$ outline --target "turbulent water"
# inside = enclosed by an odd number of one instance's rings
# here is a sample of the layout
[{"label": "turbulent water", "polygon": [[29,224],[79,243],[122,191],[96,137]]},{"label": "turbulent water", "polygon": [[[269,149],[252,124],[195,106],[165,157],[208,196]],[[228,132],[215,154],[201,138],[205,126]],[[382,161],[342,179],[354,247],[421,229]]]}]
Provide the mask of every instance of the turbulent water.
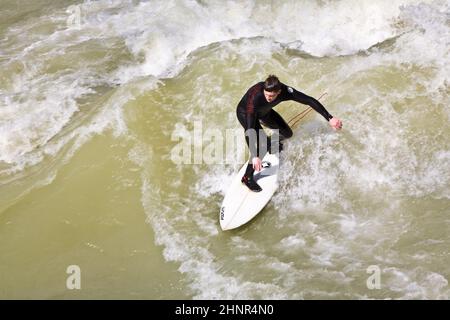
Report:
[{"label": "turbulent water", "polygon": [[[102,1],[0,0],[0,299],[23,298],[258,299],[450,299],[450,227],[450,5],[448,1],[379,0],[303,1]],[[233,174],[242,165],[245,149],[228,155],[235,160],[195,164],[175,163],[170,156],[180,136],[192,136],[193,123],[201,123],[203,130],[241,130],[234,109],[246,89],[274,72],[286,84],[315,97],[327,93],[321,100],[330,113],[343,120],[344,130],[335,133],[318,113],[310,113],[295,129],[282,157],[280,188],[264,211],[244,227],[228,232],[219,231],[219,207]],[[66,289],[66,268],[77,264],[81,271],[81,290]],[[275,108],[288,120],[305,108],[287,101]]]}]

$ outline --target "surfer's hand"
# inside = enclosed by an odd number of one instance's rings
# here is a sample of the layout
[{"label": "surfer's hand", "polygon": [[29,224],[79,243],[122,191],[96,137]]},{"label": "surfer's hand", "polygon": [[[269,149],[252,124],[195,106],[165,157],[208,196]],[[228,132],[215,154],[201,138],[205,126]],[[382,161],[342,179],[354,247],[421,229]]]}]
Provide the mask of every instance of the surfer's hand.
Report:
[{"label": "surfer's hand", "polygon": [[342,121],[334,117],[333,118],[329,120],[329,122],[332,128],[336,130],[341,129],[342,127]]},{"label": "surfer's hand", "polygon": [[260,158],[258,157],[254,157],[252,160],[253,169],[256,171],[261,171],[262,167],[262,162]]}]

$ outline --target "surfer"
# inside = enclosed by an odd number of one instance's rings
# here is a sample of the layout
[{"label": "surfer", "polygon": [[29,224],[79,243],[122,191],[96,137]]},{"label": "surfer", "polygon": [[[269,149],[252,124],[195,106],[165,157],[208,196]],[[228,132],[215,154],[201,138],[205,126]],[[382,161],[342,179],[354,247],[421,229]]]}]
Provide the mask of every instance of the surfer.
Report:
[{"label": "surfer", "polygon": [[[241,181],[251,190],[257,192],[261,191],[261,188],[253,178],[254,171],[260,171],[262,167],[263,152],[267,150],[272,153],[283,149],[283,141],[288,138],[292,137],[293,133],[290,127],[278,113],[271,108],[283,101],[292,100],[309,106],[322,115],[334,129],[342,129],[342,121],[332,116],[319,101],[295,89],[280,82],[278,78],[274,75],[269,75],[267,79],[252,86],[245,94],[242,98],[237,107],[237,118],[245,130],[246,140],[250,153],[250,159],[243,177]],[[277,146],[271,146],[270,139],[264,132],[261,124],[269,128],[279,130],[278,150],[273,150]],[[264,151],[262,149],[260,143],[265,143]]]}]

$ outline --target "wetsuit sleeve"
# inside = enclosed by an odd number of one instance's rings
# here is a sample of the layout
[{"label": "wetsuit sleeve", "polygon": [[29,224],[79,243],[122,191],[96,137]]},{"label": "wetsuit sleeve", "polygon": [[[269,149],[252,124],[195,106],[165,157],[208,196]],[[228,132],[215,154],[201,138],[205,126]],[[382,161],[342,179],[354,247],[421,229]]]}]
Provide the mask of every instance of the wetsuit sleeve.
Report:
[{"label": "wetsuit sleeve", "polygon": [[333,118],[333,117],[318,100],[303,93],[291,87],[287,87],[287,100],[293,100],[300,103],[307,105],[314,109],[314,110],[320,114],[328,121]]},{"label": "wetsuit sleeve", "polygon": [[245,130],[254,129],[246,132],[247,137],[246,138],[247,142],[250,152],[252,158],[257,156],[257,139],[249,139],[248,134],[256,133],[256,112],[254,103],[255,101],[255,97],[258,91],[259,86],[254,86],[251,90],[247,99],[246,110],[246,122],[247,126]]}]

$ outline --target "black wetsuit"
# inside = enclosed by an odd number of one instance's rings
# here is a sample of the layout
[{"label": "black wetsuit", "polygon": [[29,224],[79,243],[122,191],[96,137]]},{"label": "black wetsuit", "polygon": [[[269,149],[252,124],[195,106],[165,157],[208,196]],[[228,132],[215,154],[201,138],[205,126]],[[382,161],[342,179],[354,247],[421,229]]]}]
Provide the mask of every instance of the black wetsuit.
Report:
[{"label": "black wetsuit", "polygon": [[[259,151],[260,144],[259,133],[262,129],[261,135],[266,137],[267,141],[270,141],[266,136],[262,134],[263,130],[261,126],[261,123],[267,127],[279,130],[279,141],[281,144],[283,140],[289,138],[293,135],[291,128],[277,112],[271,109],[283,101],[292,100],[309,106],[322,115],[328,122],[332,117],[320,102],[313,98],[293,88],[281,83],[281,92],[273,101],[269,103],[264,96],[264,82],[259,82],[250,88],[242,98],[237,107],[237,116],[240,123],[243,127],[246,133],[246,141],[249,148],[251,157],[246,171],[246,175],[252,174],[253,170],[251,162],[252,158],[257,156],[264,157]],[[246,130],[251,129],[256,130],[256,141],[251,144]],[[269,149],[270,147],[266,144]]]}]

